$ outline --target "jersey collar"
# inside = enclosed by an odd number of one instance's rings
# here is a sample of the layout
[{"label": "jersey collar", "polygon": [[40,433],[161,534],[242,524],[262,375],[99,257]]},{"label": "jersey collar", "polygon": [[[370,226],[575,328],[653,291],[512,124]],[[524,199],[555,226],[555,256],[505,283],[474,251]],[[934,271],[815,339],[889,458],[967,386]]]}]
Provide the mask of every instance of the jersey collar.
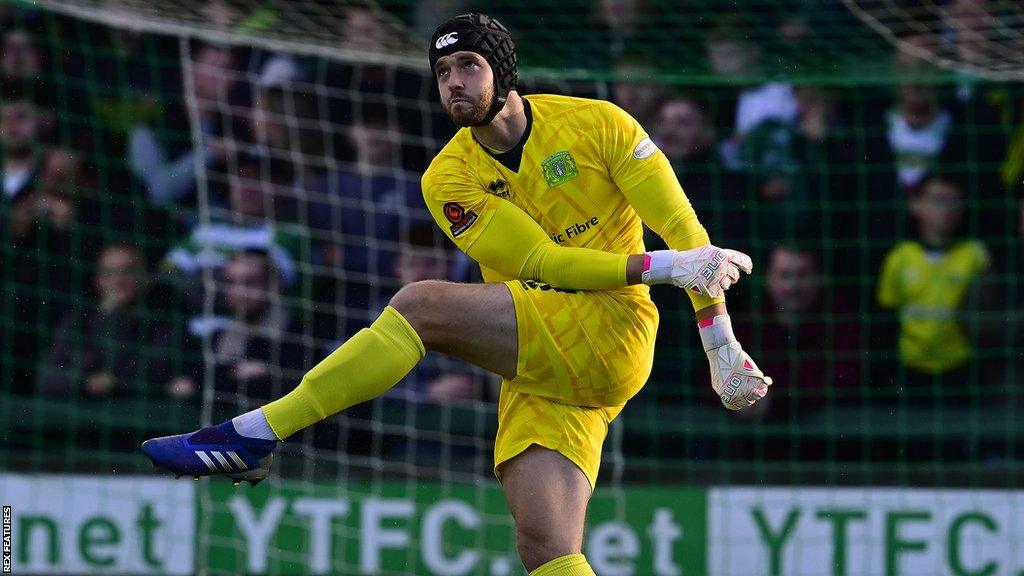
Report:
[{"label": "jersey collar", "polygon": [[523,100],[524,106],[524,112],[526,116],[526,127],[522,136],[517,144],[506,152],[496,153],[480,143],[473,135],[474,142],[489,155],[493,157],[504,166],[513,172],[518,173],[521,163],[523,150],[532,130],[533,117],[530,102],[524,96]]}]

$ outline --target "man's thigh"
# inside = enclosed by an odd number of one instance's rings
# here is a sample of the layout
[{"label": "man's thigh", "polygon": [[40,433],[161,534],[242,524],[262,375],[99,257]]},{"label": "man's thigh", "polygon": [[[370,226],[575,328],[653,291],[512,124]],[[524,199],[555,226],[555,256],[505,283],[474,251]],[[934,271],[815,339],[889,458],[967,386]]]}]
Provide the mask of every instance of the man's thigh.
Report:
[{"label": "man's thigh", "polygon": [[[428,305],[419,305],[418,317],[428,317],[432,333],[425,343],[429,348],[461,359],[509,379],[515,378],[518,353],[518,341],[516,311],[508,287],[502,283],[471,284],[430,281]],[[399,308],[404,313],[408,312]]]}]

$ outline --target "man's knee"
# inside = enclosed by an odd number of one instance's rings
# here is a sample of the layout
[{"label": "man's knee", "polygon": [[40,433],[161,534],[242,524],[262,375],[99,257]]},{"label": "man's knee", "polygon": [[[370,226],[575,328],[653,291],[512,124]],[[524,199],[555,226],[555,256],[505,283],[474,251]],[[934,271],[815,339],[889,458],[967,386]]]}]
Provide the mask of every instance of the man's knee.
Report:
[{"label": "man's knee", "polygon": [[524,565],[528,571],[532,571],[546,563],[557,558],[581,552],[582,544],[582,538],[577,535],[577,531],[552,524],[538,524],[525,520],[516,522],[516,537],[517,549]]},{"label": "man's knee", "polygon": [[445,288],[446,282],[434,280],[425,280],[411,283],[403,287],[391,298],[389,305],[396,309],[410,324],[420,337],[426,347],[430,347],[444,330],[443,322],[446,315]]}]

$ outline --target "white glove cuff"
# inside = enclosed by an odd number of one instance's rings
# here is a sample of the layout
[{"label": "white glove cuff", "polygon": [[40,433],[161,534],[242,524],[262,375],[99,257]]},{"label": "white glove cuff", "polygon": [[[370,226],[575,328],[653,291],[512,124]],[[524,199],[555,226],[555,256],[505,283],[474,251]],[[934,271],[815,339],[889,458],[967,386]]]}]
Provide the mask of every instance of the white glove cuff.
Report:
[{"label": "white glove cuff", "polygon": [[705,352],[707,352],[737,341],[731,325],[731,320],[728,314],[721,314],[705,320],[698,322],[699,332]]},{"label": "white glove cuff", "polygon": [[641,276],[641,281],[647,285],[672,283],[672,273],[676,251],[672,250],[658,250],[645,253],[644,258],[644,269]]}]

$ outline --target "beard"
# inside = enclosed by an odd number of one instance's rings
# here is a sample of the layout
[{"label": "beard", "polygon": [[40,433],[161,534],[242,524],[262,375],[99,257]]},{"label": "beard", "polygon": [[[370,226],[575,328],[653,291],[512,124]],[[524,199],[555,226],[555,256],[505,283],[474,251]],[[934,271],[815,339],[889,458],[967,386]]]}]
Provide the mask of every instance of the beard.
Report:
[{"label": "beard", "polygon": [[446,110],[455,125],[462,127],[469,127],[477,125],[486,117],[495,99],[494,86],[488,86],[477,100],[469,100],[471,105],[468,109],[461,104],[457,112],[453,106],[449,105]]}]

